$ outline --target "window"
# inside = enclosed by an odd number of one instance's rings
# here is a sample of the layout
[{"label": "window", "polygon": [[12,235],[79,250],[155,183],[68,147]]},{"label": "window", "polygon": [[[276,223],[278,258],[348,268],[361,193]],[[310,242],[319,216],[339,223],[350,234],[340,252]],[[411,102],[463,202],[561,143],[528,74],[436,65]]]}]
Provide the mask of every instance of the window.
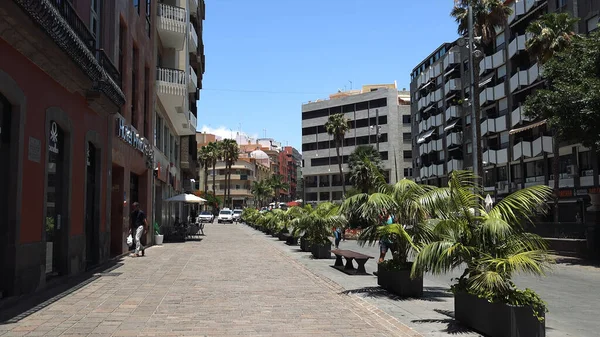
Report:
[{"label": "window", "polygon": [[402,118],[403,124],[411,124],[411,116],[409,115],[403,115]]},{"label": "window", "polygon": [[505,44],[505,36],[504,31],[500,33],[499,33],[496,38],[496,50],[498,50],[502,48]]},{"label": "window", "polygon": [[406,159],[411,159],[412,157],[412,151],[403,151],[403,157]]},{"label": "window", "polygon": [[404,168],[404,177],[412,177],[412,168]]},{"label": "window", "polygon": [[124,74],[124,51],[125,47],[126,27],[122,24],[121,23],[119,30],[119,42],[118,49],[119,65],[119,69],[121,74]]},{"label": "window", "polygon": [[497,167],[497,181],[508,181],[507,168],[506,166],[499,166],[501,167]]},{"label": "window", "polygon": [[138,16],[140,13],[140,1],[138,0],[133,0],[133,4],[134,6],[137,10]]},{"label": "window", "polygon": [[163,133],[164,139],[162,143],[162,151],[165,156],[168,156],[169,136],[168,130],[167,123],[163,123]]},{"label": "window", "polygon": [[587,29],[588,33],[597,30],[599,27],[600,20],[600,16],[597,15],[588,20],[587,21]]},{"label": "window", "polygon": [[97,48],[101,46],[101,29],[100,25],[99,18],[100,9],[99,0],[92,0],[90,8],[90,29],[92,34],[96,40],[96,46]]},{"label": "window", "polygon": [[148,36],[149,37],[151,37],[151,0],[146,0],[146,28]]},{"label": "window", "polygon": [[403,140],[411,140],[412,138],[411,133],[403,133]]},{"label": "window", "polygon": [[467,143],[467,154],[471,154],[473,152],[472,143]]},{"label": "window", "polygon": [[567,0],[556,0],[557,8],[561,8],[566,6],[567,2]]},{"label": "window", "polygon": [[508,147],[509,141],[509,132],[503,132],[505,133],[501,133],[500,138],[500,146],[501,148],[505,148]]},{"label": "window", "polygon": [[137,109],[137,102],[138,98],[137,85],[138,87],[137,75],[138,57],[139,52],[137,48],[134,43],[133,50],[132,67],[131,72],[132,76],[131,87],[132,85],[131,106],[131,122],[134,127],[138,130]]},{"label": "window", "polygon": [[144,70],[144,78],[143,111],[143,115],[142,117],[144,122],[143,125],[143,130],[139,133],[143,136],[147,136],[146,135],[148,128],[148,120],[150,119],[149,104],[148,99],[149,101],[150,94],[149,96],[150,86],[149,80],[150,74],[150,70],[147,66]]},{"label": "window", "polygon": [[155,127],[154,144],[157,148],[161,149],[161,144],[162,136],[161,131],[162,133],[162,118],[157,114],[156,118]]}]

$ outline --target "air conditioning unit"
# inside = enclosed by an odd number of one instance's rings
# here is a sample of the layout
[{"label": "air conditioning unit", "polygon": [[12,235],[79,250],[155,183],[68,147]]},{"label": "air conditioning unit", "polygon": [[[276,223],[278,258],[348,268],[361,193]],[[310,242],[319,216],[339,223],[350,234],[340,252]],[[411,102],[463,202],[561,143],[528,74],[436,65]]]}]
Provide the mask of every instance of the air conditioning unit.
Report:
[{"label": "air conditioning unit", "polygon": [[504,190],[506,187],[506,182],[502,181],[501,182],[497,182],[497,189],[500,190]]},{"label": "air conditioning unit", "polygon": [[570,165],[568,166],[567,167],[567,173],[568,175],[574,177],[572,176],[577,176],[577,169],[576,165]]},{"label": "air conditioning unit", "polygon": [[516,189],[517,188],[517,184],[515,182],[511,182],[510,184],[510,188],[512,189]]}]

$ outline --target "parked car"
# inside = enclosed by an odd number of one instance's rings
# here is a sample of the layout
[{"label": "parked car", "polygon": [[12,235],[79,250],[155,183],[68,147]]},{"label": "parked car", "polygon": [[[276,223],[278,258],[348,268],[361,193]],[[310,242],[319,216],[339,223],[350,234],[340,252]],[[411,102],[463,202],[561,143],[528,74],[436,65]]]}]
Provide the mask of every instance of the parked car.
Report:
[{"label": "parked car", "polygon": [[227,223],[232,223],[234,222],[233,217],[233,212],[229,209],[224,209],[220,211],[217,219],[218,223],[224,223],[229,222]]},{"label": "parked car", "polygon": [[199,222],[203,223],[206,222],[212,223],[214,220],[214,216],[211,212],[207,211],[202,211],[198,217],[199,218]]},{"label": "parked car", "polygon": [[237,222],[241,221],[241,217],[243,210],[241,209],[234,209],[233,212],[233,220]]}]

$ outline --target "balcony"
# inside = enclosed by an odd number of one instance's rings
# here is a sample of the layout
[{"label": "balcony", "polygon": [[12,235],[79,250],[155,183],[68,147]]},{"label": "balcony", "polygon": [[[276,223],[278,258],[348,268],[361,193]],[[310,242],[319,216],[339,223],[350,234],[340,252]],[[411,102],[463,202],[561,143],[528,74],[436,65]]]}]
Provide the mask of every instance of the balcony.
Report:
[{"label": "balcony", "polygon": [[503,149],[495,150],[489,149],[482,153],[482,155],[483,161],[488,163],[489,164],[500,164],[507,163],[508,161],[508,149]]},{"label": "balcony", "polygon": [[455,91],[460,90],[461,90],[462,87],[460,78],[454,78],[456,79],[451,79],[447,82],[446,83],[444,87],[445,93],[447,95]]},{"label": "balcony", "polygon": [[487,71],[495,69],[499,67],[503,64],[505,63],[504,54],[504,49],[503,49],[490,56],[485,57],[484,59],[480,61],[480,75],[481,75]]},{"label": "balcony", "polygon": [[190,21],[189,25],[188,46],[188,51],[193,54],[197,54],[198,44],[198,36],[196,30],[196,29],[192,23]]},{"label": "balcony", "polygon": [[198,0],[190,0],[188,1],[191,14],[192,15],[196,17],[199,4]]},{"label": "balcony", "polygon": [[157,26],[160,39],[162,43],[163,47],[177,50],[181,50],[184,48],[184,44],[188,28],[187,13],[186,9],[181,7],[173,6],[162,3],[157,3],[157,17],[158,21]]},{"label": "balcony", "polygon": [[193,68],[190,65],[189,68],[188,79],[187,83],[188,93],[193,93],[197,91],[198,85],[198,80],[197,75]]},{"label": "balcony", "polygon": [[451,106],[445,110],[445,120],[448,121],[453,118],[457,118],[460,117],[459,110],[458,106]]},{"label": "balcony", "polygon": [[163,68],[157,67],[156,81],[157,95],[165,109],[172,123],[180,136],[182,133],[189,134],[189,121],[187,105],[187,97],[188,93],[187,86],[187,79],[186,72],[178,69]]},{"label": "balcony", "polygon": [[528,69],[516,72],[510,79],[510,92],[512,93],[518,89],[524,87],[526,87],[536,82],[541,76],[542,70],[537,63]]},{"label": "balcony", "polygon": [[535,6],[539,3],[543,2],[543,0],[524,0],[526,1],[513,2],[510,6],[512,10],[512,14],[508,17],[508,24],[512,24],[515,19],[524,15],[530,12],[534,6]]},{"label": "balcony", "polygon": [[116,66],[112,62],[103,49],[101,49],[96,52],[96,56],[99,63],[104,69],[111,79],[120,87],[121,85],[121,78],[120,73]]},{"label": "balcony", "polygon": [[505,85],[504,83],[500,83],[494,87],[490,87],[483,89],[480,93],[480,105],[482,106],[489,101],[495,101],[500,99],[506,96],[505,91]]},{"label": "balcony", "polygon": [[515,127],[514,126],[523,122],[528,122],[532,120],[524,115],[523,114],[523,110],[522,106],[519,106],[519,107],[512,111],[511,114],[511,127]]},{"label": "balcony", "polygon": [[462,144],[462,139],[463,137],[462,132],[453,132],[455,133],[451,133],[446,136],[446,141],[447,147],[454,146],[458,146]]},{"label": "balcony", "polygon": [[509,59],[516,55],[517,54],[521,51],[525,51],[526,49],[526,43],[532,36],[533,35],[529,33],[525,33],[527,34],[517,36],[509,43],[508,50],[508,55]]},{"label": "balcony", "polygon": [[443,66],[444,70],[448,68],[450,66],[461,63],[460,62],[460,53],[456,52],[451,52],[447,53],[443,60]]},{"label": "balcony", "polygon": [[425,178],[435,176],[440,176],[444,174],[443,168],[443,164],[438,164],[440,165],[431,165],[426,167],[422,167],[420,170],[420,176],[421,178]]},{"label": "balcony", "polygon": [[447,169],[448,173],[449,173],[456,170],[462,170],[463,168],[463,164],[462,160],[453,159],[447,162]]},{"label": "balcony", "polygon": [[481,135],[485,135],[489,132],[499,132],[506,131],[507,129],[506,116],[499,116],[501,117],[487,119],[481,123]]},{"label": "balcony", "polygon": [[544,152],[548,153],[552,153],[552,136],[541,136],[532,142],[528,141],[521,141],[513,146],[513,156],[512,160],[516,160],[522,157],[536,157]]},{"label": "balcony", "polygon": [[196,132],[197,124],[197,119],[190,110],[187,113],[187,119],[188,121],[186,126],[187,130],[184,130],[188,132],[187,133],[185,132],[180,135],[195,135],[197,131]]}]

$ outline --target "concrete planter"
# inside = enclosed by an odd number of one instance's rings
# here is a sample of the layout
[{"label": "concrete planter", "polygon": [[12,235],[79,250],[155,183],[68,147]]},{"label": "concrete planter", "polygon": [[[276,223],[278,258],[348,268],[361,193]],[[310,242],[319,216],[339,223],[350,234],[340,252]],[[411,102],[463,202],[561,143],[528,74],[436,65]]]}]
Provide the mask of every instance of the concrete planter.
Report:
[{"label": "concrete planter", "polygon": [[330,251],[331,249],[331,244],[313,244],[311,247],[311,252],[314,258],[317,259],[331,259],[332,255]]},{"label": "concrete planter", "polygon": [[455,293],[455,318],[462,323],[474,330],[490,337],[545,337],[545,320],[541,322],[535,317],[530,307],[514,306],[501,303],[491,303],[476,296],[465,293]]},{"label": "concrete planter", "polygon": [[163,244],[164,236],[165,235],[155,234],[155,244],[157,245],[161,245]]},{"label": "concrete planter", "polygon": [[414,279],[410,279],[411,269],[403,270],[385,270],[378,265],[377,279],[378,285],[390,292],[401,297],[422,297],[423,293],[423,280],[422,276]]},{"label": "concrete planter", "polygon": [[311,251],[311,245],[309,241],[304,237],[301,237],[300,240],[300,249],[305,252],[307,252]]},{"label": "concrete planter", "polygon": [[286,233],[287,234],[288,234],[286,230],[286,232],[282,231],[281,230],[278,234],[278,239],[281,241],[286,241],[287,239]]}]

